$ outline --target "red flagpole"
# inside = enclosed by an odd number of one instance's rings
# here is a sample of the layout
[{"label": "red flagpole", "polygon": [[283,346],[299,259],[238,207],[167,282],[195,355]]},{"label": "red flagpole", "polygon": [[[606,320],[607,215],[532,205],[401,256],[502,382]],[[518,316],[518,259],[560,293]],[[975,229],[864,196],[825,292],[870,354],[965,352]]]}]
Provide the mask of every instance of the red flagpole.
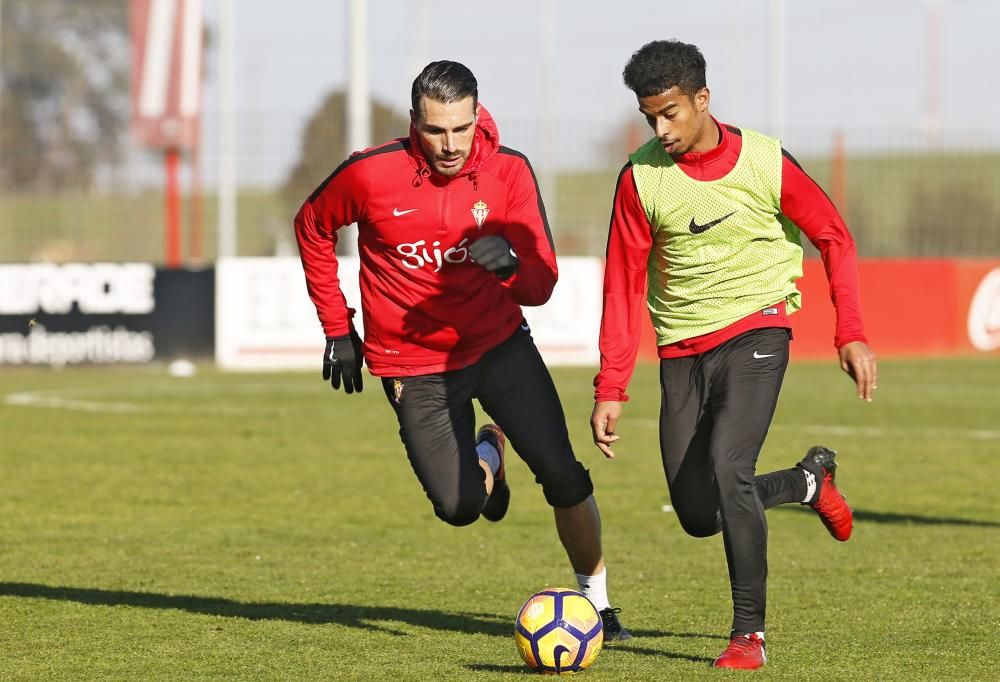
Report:
[{"label": "red flagpole", "polygon": [[166,184],[165,208],[166,250],[166,267],[174,269],[179,268],[181,264],[180,187],[179,171],[180,165],[180,150],[176,147],[170,147],[165,152]]}]

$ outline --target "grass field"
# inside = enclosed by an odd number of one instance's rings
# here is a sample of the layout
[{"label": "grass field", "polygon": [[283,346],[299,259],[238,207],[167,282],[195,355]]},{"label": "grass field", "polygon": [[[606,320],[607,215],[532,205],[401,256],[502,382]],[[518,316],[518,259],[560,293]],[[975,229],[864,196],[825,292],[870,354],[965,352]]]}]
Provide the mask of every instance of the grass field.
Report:
[{"label": "grass field", "polygon": [[[124,193],[69,195],[0,195],[0,260],[17,262],[48,261],[58,262],[121,261],[163,262],[165,253],[164,198],[161,192],[150,190],[132,194]],[[271,256],[283,248],[294,248],[291,223],[296,209],[283,204],[276,190],[244,190],[238,194],[237,209],[240,220],[237,249],[240,256]],[[213,263],[217,254],[217,198],[210,194],[201,200],[203,234],[201,239],[203,263]],[[187,198],[182,206],[184,230],[181,247],[184,254],[192,254],[192,201]]]},{"label": "grass field", "polygon": [[[220,374],[206,368],[193,379],[171,379],[160,369],[5,370],[0,384],[0,679],[530,680],[513,647],[512,620],[523,599],[544,586],[573,584],[573,576],[556,540],[551,515],[524,464],[509,463],[513,507],[504,522],[453,529],[436,520],[406,463],[390,410],[373,379],[361,396],[333,395],[316,374],[262,375]],[[883,362],[877,402],[862,405],[833,362],[792,364],[760,469],[789,466],[814,442],[840,450],[839,479],[857,513],[855,535],[847,544],[833,542],[812,512],[794,505],[770,511],[769,666],[756,679],[992,680],[1000,678],[997,650],[1000,526],[995,477],[1000,446],[1000,363],[993,359]],[[731,604],[721,540],[687,538],[670,512],[657,454],[655,368],[645,365],[634,379],[616,462],[606,462],[588,440],[592,369],[555,370],[578,454],[591,469],[603,513],[611,595],[636,639],[606,648],[583,680],[681,680],[733,678],[708,666],[724,645]]]}]

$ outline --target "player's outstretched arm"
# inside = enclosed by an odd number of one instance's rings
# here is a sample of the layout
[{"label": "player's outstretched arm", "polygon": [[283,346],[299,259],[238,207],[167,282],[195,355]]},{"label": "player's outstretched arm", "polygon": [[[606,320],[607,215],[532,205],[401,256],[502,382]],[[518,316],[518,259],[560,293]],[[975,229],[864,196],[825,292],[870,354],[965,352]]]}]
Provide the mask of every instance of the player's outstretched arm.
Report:
[{"label": "player's outstretched arm", "polygon": [[594,443],[608,459],[614,459],[615,455],[610,446],[621,438],[616,432],[617,422],[621,415],[621,401],[598,401],[595,405],[591,419],[591,425]]},{"label": "player's outstretched arm", "polygon": [[839,350],[840,367],[856,382],[858,398],[870,402],[877,387],[877,365],[875,354],[864,341],[853,341],[842,346]]}]

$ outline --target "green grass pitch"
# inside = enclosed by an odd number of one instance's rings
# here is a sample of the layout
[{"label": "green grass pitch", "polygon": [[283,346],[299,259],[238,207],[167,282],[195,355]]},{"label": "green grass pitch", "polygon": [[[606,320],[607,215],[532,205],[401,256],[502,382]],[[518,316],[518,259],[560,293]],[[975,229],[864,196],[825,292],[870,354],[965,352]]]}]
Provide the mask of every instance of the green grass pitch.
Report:
[{"label": "green grass pitch", "polygon": [[[523,463],[511,458],[512,508],[504,522],[454,529],[436,520],[405,459],[391,411],[373,377],[360,397],[334,393],[313,374],[220,374],[206,367],[192,379],[172,379],[161,369],[4,369],[0,374],[0,679],[527,680],[513,644],[513,619],[522,602],[541,587],[574,585],[544,500]],[[1000,457],[1000,365],[995,358],[883,362],[877,400],[862,404],[832,358],[826,363],[792,363],[759,469],[790,466],[815,442],[840,451],[839,480],[857,514],[854,538],[843,544],[832,541],[813,512],[792,506],[770,511],[768,665],[758,679],[986,680],[1000,678],[997,650],[1000,532],[997,474]],[[554,369],[578,455],[592,472],[603,517],[611,596],[636,639],[605,648],[584,680],[688,680],[733,677],[708,665],[724,645],[731,607],[721,540],[687,538],[670,512],[657,451],[658,390],[654,365],[637,368],[614,462],[605,461],[588,438],[592,369]]]}]

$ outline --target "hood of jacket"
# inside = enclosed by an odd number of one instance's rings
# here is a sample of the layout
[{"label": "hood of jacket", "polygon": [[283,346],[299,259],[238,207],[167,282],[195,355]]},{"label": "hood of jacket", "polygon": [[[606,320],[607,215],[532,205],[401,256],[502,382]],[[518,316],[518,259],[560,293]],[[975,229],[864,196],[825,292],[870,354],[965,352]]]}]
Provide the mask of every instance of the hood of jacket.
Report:
[{"label": "hood of jacket", "polygon": [[[455,178],[470,175],[474,182],[480,168],[496,154],[500,146],[499,131],[493,118],[486,108],[480,103],[478,110],[478,117],[472,146],[468,157],[462,169]],[[428,163],[414,125],[411,123],[409,135],[410,146],[409,153],[417,172],[414,184],[419,184],[423,178],[428,177],[434,172],[439,178],[444,176],[435,173]]]}]

